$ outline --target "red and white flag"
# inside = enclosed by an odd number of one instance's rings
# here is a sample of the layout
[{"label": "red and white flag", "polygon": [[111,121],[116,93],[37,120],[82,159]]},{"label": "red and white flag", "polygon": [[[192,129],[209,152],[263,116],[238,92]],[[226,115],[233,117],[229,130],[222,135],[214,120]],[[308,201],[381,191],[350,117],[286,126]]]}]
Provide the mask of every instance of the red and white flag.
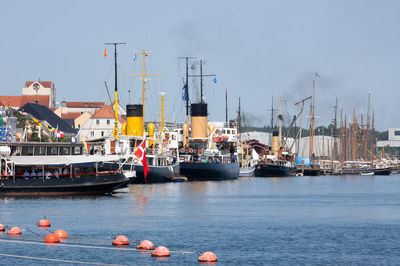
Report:
[{"label": "red and white flag", "polygon": [[64,138],[64,133],[61,131],[57,129],[56,132],[56,136],[59,138]]},{"label": "red and white flag", "polygon": [[147,184],[147,180],[146,177],[149,171],[149,169],[146,158],[146,150],[145,152],[146,146],[146,140],[144,140],[136,149],[134,153],[134,163],[136,160],[136,162],[140,161],[142,163],[144,170],[144,175],[145,181]]}]

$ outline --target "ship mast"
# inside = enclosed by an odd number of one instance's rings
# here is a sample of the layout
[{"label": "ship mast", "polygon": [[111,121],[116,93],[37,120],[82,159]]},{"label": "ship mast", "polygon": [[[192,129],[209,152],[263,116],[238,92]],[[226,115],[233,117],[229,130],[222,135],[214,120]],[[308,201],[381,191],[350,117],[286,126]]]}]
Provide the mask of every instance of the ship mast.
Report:
[{"label": "ship mast", "polygon": [[145,121],[145,99],[146,81],[146,77],[149,76],[154,76],[165,75],[163,74],[146,74],[145,69],[145,59],[147,55],[153,52],[151,51],[147,51],[144,50],[135,52],[137,54],[142,54],[142,74],[128,75],[125,76],[128,77],[142,77],[142,96],[143,114],[143,120],[142,124],[144,130],[145,126],[144,128]]},{"label": "ship mast", "polygon": [[117,74],[117,45],[127,44],[125,43],[120,43],[117,42],[113,43],[105,43],[105,45],[114,45],[114,70],[115,77],[114,75],[115,81],[115,96],[114,111],[115,119],[114,123],[115,127],[114,129],[115,133],[114,132],[115,138],[117,141],[118,139],[118,93]]},{"label": "ship mast", "polygon": [[203,74],[203,70],[202,69],[203,65],[203,61],[201,59],[200,61],[200,75],[188,75],[188,77],[200,77],[200,103],[204,103],[203,98],[203,77],[212,76],[217,76],[214,74]]},{"label": "ship mast", "polygon": [[164,130],[164,104],[166,92],[160,92],[161,98],[161,134]]},{"label": "ship mast", "polygon": [[225,111],[226,119],[226,123],[228,123],[228,99],[227,90],[226,88],[225,99]]},{"label": "ship mast", "polygon": [[283,118],[282,111],[282,99],[280,96],[279,111],[279,117],[278,115],[279,123],[279,127],[278,144],[278,150],[281,147],[282,143],[282,122]]},{"label": "ship mast", "polygon": [[240,98],[239,96],[239,100],[238,113],[238,120],[237,118],[238,122],[237,120],[238,128],[239,138],[241,138],[241,109]]},{"label": "ship mast", "polygon": [[178,57],[178,59],[185,59],[186,63],[186,79],[184,87],[185,91],[186,99],[185,98],[186,108],[186,124],[189,125],[189,107],[190,109],[189,100],[189,80],[188,82],[189,74],[189,59],[195,59],[195,57],[191,57],[187,56],[185,57]]}]

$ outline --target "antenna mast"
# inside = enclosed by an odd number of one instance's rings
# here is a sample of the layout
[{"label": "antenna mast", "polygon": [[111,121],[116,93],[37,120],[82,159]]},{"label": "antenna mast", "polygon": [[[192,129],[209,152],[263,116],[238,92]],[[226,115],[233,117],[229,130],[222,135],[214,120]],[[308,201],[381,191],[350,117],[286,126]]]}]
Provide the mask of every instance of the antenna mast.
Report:
[{"label": "antenna mast", "polygon": [[210,76],[217,76],[214,74],[209,74],[203,75],[202,67],[203,63],[201,59],[200,61],[200,75],[188,75],[188,77],[200,77],[200,103],[203,103],[203,77]]},{"label": "antenna mast", "polygon": [[115,42],[113,43],[105,43],[105,45],[114,45],[114,60],[115,78],[115,99],[114,108],[115,122],[114,120],[115,128],[115,139],[118,140],[118,93],[117,74],[117,45],[122,45],[127,43],[121,43]]}]

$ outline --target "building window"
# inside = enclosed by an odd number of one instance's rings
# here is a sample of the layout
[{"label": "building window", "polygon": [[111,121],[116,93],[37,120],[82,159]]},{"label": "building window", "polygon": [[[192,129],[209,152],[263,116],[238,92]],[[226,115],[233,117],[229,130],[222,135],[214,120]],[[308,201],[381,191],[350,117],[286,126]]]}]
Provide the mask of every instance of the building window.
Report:
[{"label": "building window", "polygon": [[107,125],[110,125],[110,121],[111,120],[107,119]]},{"label": "building window", "polygon": [[394,133],[395,136],[400,136],[400,130],[395,130]]},{"label": "building window", "polygon": [[100,124],[100,120],[98,118],[96,121],[96,125],[99,125]]},{"label": "building window", "polygon": [[101,136],[104,137],[104,131],[101,131]]},{"label": "building window", "polygon": [[90,136],[94,137],[92,136],[94,136],[94,131],[90,131]]}]

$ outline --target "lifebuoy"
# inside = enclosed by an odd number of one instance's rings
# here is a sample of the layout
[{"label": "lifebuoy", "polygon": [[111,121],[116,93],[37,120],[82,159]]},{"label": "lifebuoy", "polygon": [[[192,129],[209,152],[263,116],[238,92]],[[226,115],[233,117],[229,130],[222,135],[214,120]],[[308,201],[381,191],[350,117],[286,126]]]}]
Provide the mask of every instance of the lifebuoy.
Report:
[{"label": "lifebuoy", "polygon": [[136,165],[138,163],[138,159],[136,158],[134,158],[133,161]]}]

